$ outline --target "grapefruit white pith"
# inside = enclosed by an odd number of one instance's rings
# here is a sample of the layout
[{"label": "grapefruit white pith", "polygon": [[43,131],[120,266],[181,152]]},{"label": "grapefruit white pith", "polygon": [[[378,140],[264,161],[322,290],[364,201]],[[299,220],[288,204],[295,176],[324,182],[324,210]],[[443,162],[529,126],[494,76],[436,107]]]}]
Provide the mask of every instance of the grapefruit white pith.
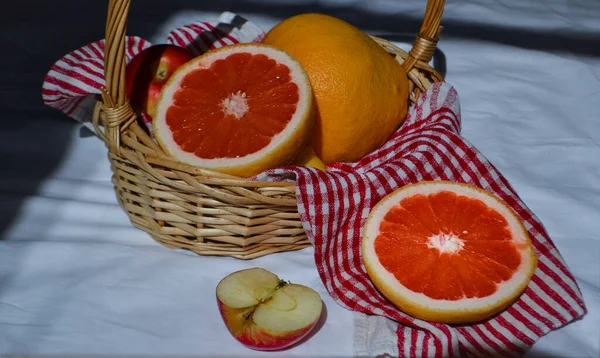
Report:
[{"label": "grapefruit white pith", "polygon": [[522,222],[508,205],[495,196],[474,186],[446,181],[433,181],[407,185],[393,192],[380,201],[371,211],[363,228],[362,258],[369,277],[380,292],[390,301],[405,313],[424,320],[447,323],[465,323],[483,320],[507,308],[526,288],[537,266],[537,258],[528,234]]}]

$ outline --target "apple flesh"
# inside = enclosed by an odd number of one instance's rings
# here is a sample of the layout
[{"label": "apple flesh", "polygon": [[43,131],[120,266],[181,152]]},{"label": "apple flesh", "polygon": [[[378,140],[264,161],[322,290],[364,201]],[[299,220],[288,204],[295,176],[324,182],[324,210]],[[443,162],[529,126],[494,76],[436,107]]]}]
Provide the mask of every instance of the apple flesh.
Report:
[{"label": "apple flesh", "polygon": [[292,346],[308,335],[318,322],[322,312],[322,301],[320,295],[312,289],[306,286],[283,281],[276,275],[262,268],[252,268],[231,273],[220,281],[216,289],[217,301],[220,313],[229,331],[235,339],[249,348],[263,351],[284,349]]},{"label": "apple flesh", "polygon": [[161,90],[173,73],[182,65],[195,57],[191,51],[185,48],[179,46],[168,44],[161,44],[151,46],[143,50],[139,53],[127,64],[126,71],[126,85],[127,93],[131,106],[138,114],[145,113],[150,117],[153,118],[157,101],[160,95]]}]

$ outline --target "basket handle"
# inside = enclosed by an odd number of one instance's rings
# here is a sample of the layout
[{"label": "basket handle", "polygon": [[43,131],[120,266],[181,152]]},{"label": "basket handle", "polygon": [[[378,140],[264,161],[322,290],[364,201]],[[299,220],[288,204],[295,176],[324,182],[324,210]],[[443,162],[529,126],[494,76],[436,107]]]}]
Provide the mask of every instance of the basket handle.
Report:
[{"label": "basket handle", "polygon": [[[130,4],[130,0],[109,0],[106,28],[106,38],[104,50],[105,60],[104,72],[106,85],[102,92],[102,97],[104,105],[104,137],[111,153],[119,154],[120,144],[120,132],[136,120],[136,116],[129,103],[126,92],[126,59],[125,55],[127,18]],[[408,73],[418,62],[428,63],[434,54],[442,27],[440,26],[445,0],[428,0],[423,22],[419,33],[408,55],[402,65]]]},{"label": "basket handle", "polygon": [[414,67],[417,62],[421,62],[427,64],[432,58],[435,52],[439,38],[439,36],[443,28],[440,24],[445,4],[445,0],[428,0],[422,25],[419,33],[408,55],[402,64],[407,73]]},{"label": "basket handle", "polygon": [[119,154],[120,144],[120,135],[122,130],[126,128],[135,121],[137,116],[132,109],[128,100],[126,92],[126,33],[128,10],[129,10],[130,0],[109,0],[108,14],[107,17],[104,53],[105,62],[104,73],[106,84],[106,88],[102,88],[102,97],[104,106],[104,138],[109,149],[112,153]]}]

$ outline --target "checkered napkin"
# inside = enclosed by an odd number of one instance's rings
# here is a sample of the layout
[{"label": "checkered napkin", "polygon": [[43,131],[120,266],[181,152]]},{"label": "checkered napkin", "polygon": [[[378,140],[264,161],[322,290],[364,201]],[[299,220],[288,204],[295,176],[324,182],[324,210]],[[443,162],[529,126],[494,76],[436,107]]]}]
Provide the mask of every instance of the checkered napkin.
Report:
[{"label": "checkered napkin", "polygon": [[[388,338],[396,344],[398,355],[414,357],[505,356],[521,355],[543,335],[585,314],[586,310],[580,291],[571,273],[540,222],[522,202],[506,180],[486,158],[460,136],[460,111],[456,90],[447,84],[435,84],[413,105],[403,126],[383,147],[357,162],[332,165],[324,172],[305,167],[289,167],[271,170],[258,175],[256,179],[277,181],[294,180],[297,184],[298,208],[305,230],[315,249],[315,261],[321,278],[331,296],[341,305],[351,310],[389,318],[397,331]],[[506,201],[523,219],[535,246],[539,259],[538,268],[528,288],[515,304],[493,319],[476,325],[454,326],[427,322],[405,315],[381,296],[369,280],[361,260],[361,228],[371,208],[387,194],[408,183],[437,179],[449,180],[473,184],[494,193]],[[68,54],[56,62],[45,78],[42,94],[45,103],[86,124],[90,121],[92,108],[103,85],[103,41],[97,41]],[[263,32],[251,23],[233,13],[224,13],[215,22],[198,22],[173,30],[168,37],[168,42],[189,48],[198,54],[216,47],[239,42],[256,42],[262,40]],[[137,37],[127,37],[127,60],[151,44]]]},{"label": "checkered napkin", "polygon": [[[396,335],[398,351],[400,356],[421,357],[498,356],[505,357],[522,355],[543,335],[585,314],[586,310],[579,288],[541,223],[519,198],[507,181],[481,153],[460,136],[460,110],[456,90],[448,84],[434,84],[412,107],[404,124],[383,147],[357,162],[333,165],[325,172],[303,167],[275,169],[258,176],[265,180],[289,180],[291,176],[297,183],[298,209],[306,231],[315,248],[315,259],[321,278],[332,297],[344,307],[367,314],[385,316],[397,322]],[[433,323],[413,318],[401,312],[382,297],[370,281],[361,260],[361,229],[371,208],[388,193],[409,183],[438,179],[468,183],[490,191],[506,201],[524,221],[539,258],[538,267],[528,288],[515,304],[499,315],[480,324],[457,326]]]}]

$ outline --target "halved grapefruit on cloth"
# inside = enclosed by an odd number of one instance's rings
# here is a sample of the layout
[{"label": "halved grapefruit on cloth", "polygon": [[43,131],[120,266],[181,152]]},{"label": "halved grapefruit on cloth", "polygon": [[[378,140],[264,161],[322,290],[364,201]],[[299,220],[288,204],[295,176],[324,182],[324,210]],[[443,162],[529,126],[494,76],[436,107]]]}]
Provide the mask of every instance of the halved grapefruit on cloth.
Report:
[{"label": "halved grapefruit on cloth", "polygon": [[211,51],[190,61],[178,68],[162,90],[152,124],[156,139],[165,152],[183,163],[244,177],[250,177],[265,170],[290,164],[306,144],[313,125],[313,93],[308,77],[299,62],[284,51],[263,44],[235,44]]},{"label": "halved grapefruit on cloth", "polygon": [[484,320],[503,310],[513,303],[526,288],[537,266],[537,257],[524,225],[517,215],[505,202],[488,192],[471,185],[446,181],[425,181],[402,187],[383,198],[371,211],[367,218],[363,231],[362,258],[369,276],[376,288],[390,301],[405,313],[424,320],[445,323],[469,323]]}]

